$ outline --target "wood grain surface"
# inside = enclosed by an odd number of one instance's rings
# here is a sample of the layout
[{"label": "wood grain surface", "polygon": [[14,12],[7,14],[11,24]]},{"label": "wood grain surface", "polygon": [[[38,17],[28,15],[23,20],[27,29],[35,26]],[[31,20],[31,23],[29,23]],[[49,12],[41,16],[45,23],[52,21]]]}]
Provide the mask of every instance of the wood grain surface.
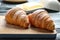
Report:
[{"label": "wood grain surface", "polygon": [[55,29],[54,32],[47,31],[42,29],[34,28],[32,26],[27,29],[23,29],[18,26],[14,25],[7,24],[5,20],[5,16],[0,16],[0,34],[56,34],[57,33]]}]

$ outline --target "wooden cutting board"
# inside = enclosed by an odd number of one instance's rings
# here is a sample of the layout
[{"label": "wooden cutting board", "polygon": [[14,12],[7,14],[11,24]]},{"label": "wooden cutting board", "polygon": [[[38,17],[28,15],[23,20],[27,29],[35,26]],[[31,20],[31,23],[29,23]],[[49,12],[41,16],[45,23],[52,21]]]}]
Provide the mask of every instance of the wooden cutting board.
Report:
[{"label": "wooden cutting board", "polygon": [[[5,18],[4,16],[0,16],[0,34],[36,34],[43,35],[44,33],[45,37],[47,36],[45,35],[50,35],[50,37],[56,36],[56,32],[57,33],[55,29],[54,32],[51,32],[44,30],[36,28],[29,27],[28,29],[23,29],[18,26],[12,25],[6,23]],[[44,36],[43,36],[43,37],[44,37]]]},{"label": "wooden cutting board", "polygon": [[12,25],[6,23],[5,18],[4,16],[0,16],[0,35],[1,33],[4,34],[56,34],[56,30],[53,31],[55,32],[51,32],[44,30],[36,28],[31,28],[31,27],[27,29],[23,29],[18,26]]}]

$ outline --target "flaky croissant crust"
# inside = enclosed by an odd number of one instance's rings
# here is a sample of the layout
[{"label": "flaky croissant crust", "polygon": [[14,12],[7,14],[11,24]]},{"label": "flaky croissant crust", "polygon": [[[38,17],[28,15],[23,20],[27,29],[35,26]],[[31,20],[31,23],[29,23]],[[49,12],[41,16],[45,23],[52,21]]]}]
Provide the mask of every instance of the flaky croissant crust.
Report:
[{"label": "flaky croissant crust", "polygon": [[6,22],[11,24],[18,25],[23,28],[28,28],[29,23],[28,16],[27,16],[25,11],[20,8],[15,7],[15,8],[10,9],[7,13],[5,17]]},{"label": "flaky croissant crust", "polygon": [[55,26],[53,21],[51,17],[49,16],[47,11],[43,10],[37,10],[32,13],[27,16],[29,16],[29,20],[32,26],[33,25],[35,27],[36,27],[49,30],[52,31],[55,29]]}]

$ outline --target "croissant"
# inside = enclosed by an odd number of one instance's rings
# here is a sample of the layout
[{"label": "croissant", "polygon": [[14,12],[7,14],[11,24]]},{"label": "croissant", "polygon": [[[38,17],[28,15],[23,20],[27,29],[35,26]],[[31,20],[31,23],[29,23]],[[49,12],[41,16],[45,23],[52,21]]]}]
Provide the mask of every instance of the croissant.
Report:
[{"label": "croissant", "polygon": [[28,15],[31,26],[32,25],[35,27],[44,29],[52,31],[55,29],[55,26],[53,21],[51,17],[49,16],[47,11],[43,10],[37,10],[35,11],[31,14]]},{"label": "croissant", "polygon": [[23,9],[15,7],[15,8],[10,9],[7,13],[5,17],[6,22],[10,24],[18,25],[23,28],[28,28],[29,23],[28,16],[27,16],[25,11]]}]

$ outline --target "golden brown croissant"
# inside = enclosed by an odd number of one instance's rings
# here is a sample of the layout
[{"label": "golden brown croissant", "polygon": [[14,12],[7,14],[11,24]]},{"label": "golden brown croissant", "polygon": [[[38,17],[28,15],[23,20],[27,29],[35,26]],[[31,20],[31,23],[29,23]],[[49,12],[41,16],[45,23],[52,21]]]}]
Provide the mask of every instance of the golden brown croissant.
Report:
[{"label": "golden brown croissant", "polygon": [[23,28],[28,28],[29,23],[28,16],[27,16],[25,11],[20,8],[15,7],[15,8],[10,9],[7,13],[5,17],[6,22],[11,24],[18,25]]},{"label": "golden brown croissant", "polygon": [[33,25],[35,27],[36,27],[49,30],[52,31],[55,29],[54,23],[50,16],[49,16],[47,11],[43,10],[37,10],[35,11],[31,14],[27,15],[29,16],[29,20],[32,26]]}]

